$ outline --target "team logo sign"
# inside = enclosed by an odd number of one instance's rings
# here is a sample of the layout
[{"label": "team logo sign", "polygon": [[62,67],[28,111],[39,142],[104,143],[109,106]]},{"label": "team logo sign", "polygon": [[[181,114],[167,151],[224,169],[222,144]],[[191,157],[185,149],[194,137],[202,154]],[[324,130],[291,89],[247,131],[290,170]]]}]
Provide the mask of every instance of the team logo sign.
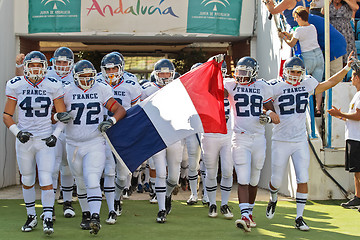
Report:
[{"label": "team logo sign", "polygon": [[220,4],[224,6],[225,7],[230,6],[230,4],[228,0],[204,0],[200,3],[203,4],[205,6],[210,5],[208,4],[212,4],[214,5],[213,10],[213,11],[217,11],[217,9],[216,4]]},{"label": "team logo sign", "polygon": [[80,32],[80,25],[81,1],[79,0],[38,0],[29,0],[29,20],[28,31],[29,33],[48,32]]},{"label": "team logo sign", "polygon": [[242,5],[242,0],[201,0],[203,1],[195,0],[189,0],[188,9],[187,32],[192,33],[202,33],[217,34],[238,36],[239,34],[240,21]]},{"label": "team logo sign", "polygon": [[46,6],[48,4],[54,3],[53,4],[53,9],[58,9],[56,2],[57,4],[57,2],[65,5],[68,3],[70,3],[70,0],[65,0],[67,1],[61,0],[42,0],[41,3],[42,3]]}]

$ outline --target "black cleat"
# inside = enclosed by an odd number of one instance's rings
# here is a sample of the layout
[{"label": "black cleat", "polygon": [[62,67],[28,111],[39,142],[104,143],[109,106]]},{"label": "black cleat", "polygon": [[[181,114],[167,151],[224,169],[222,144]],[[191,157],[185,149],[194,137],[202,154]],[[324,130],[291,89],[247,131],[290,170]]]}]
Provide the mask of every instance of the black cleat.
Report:
[{"label": "black cleat", "polygon": [[165,197],[165,203],[166,215],[170,214],[172,208],[171,203],[171,194],[169,197]]},{"label": "black cleat", "polygon": [[96,235],[99,231],[101,227],[100,222],[100,218],[99,214],[95,213],[93,213],[91,217],[90,224],[90,234],[92,234]]},{"label": "black cleat", "polygon": [[90,226],[90,212],[88,211],[84,212],[82,214],[82,220],[80,224],[81,229],[85,230],[89,230],[91,229]]},{"label": "black cleat", "polygon": [[274,217],[276,205],[277,204],[277,200],[276,202],[269,201],[266,211],[266,216],[268,219],[272,219]]},{"label": "black cleat", "polygon": [[156,220],[158,223],[165,223],[166,221],[166,214],[165,210],[162,210],[158,212]]},{"label": "black cleat", "polygon": [[22,226],[21,230],[24,232],[29,232],[33,230],[37,225],[37,216],[35,215],[29,215],[28,214],[26,223]]}]

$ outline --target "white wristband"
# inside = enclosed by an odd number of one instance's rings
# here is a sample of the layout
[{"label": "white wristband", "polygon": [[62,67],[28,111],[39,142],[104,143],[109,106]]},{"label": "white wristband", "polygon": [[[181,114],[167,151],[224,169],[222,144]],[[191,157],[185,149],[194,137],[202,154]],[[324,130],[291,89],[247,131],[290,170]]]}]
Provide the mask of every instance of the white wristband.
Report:
[{"label": "white wristband", "polygon": [[53,133],[51,134],[54,135],[57,139],[65,127],[64,123],[59,122],[58,124],[57,122],[57,125]]},{"label": "white wristband", "polygon": [[9,129],[15,136],[15,138],[20,131],[20,129],[16,126],[18,125],[14,124],[10,126]]},{"label": "white wristband", "polygon": [[57,114],[56,112],[53,116],[54,120],[57,122],[60,120],[57,118]]},{"label": "white wristband", "polygon": [[116,117],[110,117],[109,120],[111,120],[113,123],[114,126],[116,122],[117,122],[115,118]]},{"label": "white wristband", "polygon": [[269,117],[270,113],[274,112],[271,110],[267,110],[266,112],[266,116],[267,114]]},{"label": "white wristband", "polygon": [[23,66],[23,64],[17,64],[16,62],[16,68],[24,67]]},{"label": "white wristband", "polygon": [[350,68],[347,64],[344,68],[346,71],[350,71],[351,70],[351,66]]}]

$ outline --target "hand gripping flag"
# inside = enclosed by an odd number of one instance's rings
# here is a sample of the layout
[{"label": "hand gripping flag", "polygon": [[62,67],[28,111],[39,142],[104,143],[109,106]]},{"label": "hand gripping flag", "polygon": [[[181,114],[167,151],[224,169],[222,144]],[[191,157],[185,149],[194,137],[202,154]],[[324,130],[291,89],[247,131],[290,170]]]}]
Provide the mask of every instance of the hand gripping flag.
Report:
[{"label": "hand gripping flag", "polygon": [[127,114],[125,118],[119,121],[105,132],[109,139],[112,150],[117,159],[121,162],[121,158],[131,172],[135,171],[142,163],[156,153],[182,139],[199,132],[210,133],[227,133],[224,109],[224,92],[223,79],[221,71],[221,63],[212,60],[185,74],[159,90],[139,104],[127,110]]}]

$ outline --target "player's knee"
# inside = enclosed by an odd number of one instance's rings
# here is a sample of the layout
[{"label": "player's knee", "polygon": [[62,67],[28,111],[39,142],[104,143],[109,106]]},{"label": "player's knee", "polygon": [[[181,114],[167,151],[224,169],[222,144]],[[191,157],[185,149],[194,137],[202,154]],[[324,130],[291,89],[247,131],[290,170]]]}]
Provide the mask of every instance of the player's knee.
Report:
[{"label": "player's knee", "polygon": [[45,186],[52,185],[52,173],[45,171],[38,171],[38,175],[39,183],[40,186]]},{"label": "player's knee", "polygon": [[212,180],[216,179],[217,175],[217,173],[218,172],[214,171],[208,169],[206,173],[207,175],[206,176],[207,178]]},{"label": "player's knee", "polygon": [[258,171],[254,171],[252,174],[252,175],[250,179],[250,184],[251,186],[255,186],[259,184],[258,183],[260,178],[260,170]]},{"label": "player's knee", "polygon": [[23,185],[28,186],[33,186],[35,183],[35,175],[33,174],[29,175],[22,175],[21,180]]}]

